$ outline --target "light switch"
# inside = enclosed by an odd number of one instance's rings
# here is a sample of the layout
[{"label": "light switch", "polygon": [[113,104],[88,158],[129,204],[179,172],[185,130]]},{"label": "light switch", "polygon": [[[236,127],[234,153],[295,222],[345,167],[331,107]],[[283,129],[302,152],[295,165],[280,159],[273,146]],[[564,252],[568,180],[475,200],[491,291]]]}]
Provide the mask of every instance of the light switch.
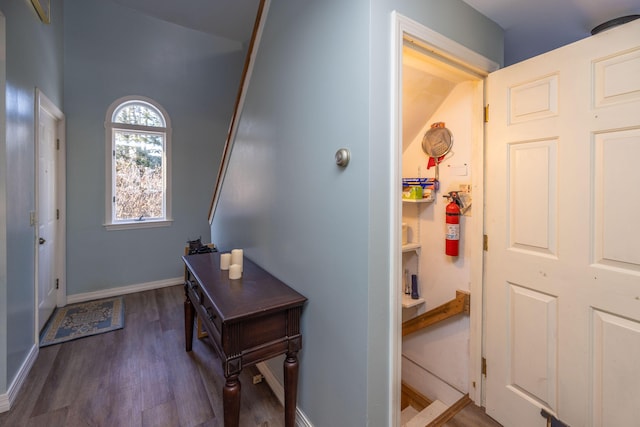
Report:
[{"label": "light switch", "polygon": [[464,165],[451,165],[449,166],[450,174],[453,176],[467,176],[468,174],[468,169],[467,164],[462,164]]}]

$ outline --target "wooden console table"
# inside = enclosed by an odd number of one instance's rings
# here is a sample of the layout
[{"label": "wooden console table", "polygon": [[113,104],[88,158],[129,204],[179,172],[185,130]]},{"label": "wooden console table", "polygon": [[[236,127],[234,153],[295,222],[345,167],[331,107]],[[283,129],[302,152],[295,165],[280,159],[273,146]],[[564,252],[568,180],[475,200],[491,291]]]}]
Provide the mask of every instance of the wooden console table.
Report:
[{"label": "wooden console table", "polygon": [[238,378],[242,368],[281,354],[287,354],[284,362],[285,414],[285,427],[294,427],[295,420],[298,372],[297,352],[302,348],[302,336],[300,330],[300,318],[306,298],[268,273],[245,257],[242,278],[230,281],[228,271],[220,271],[220,252],[182,256],[187,270],[185,284],[185,301],[184,306],[186,351],[191,351],[194,325],[194,318],[196,313],[207,331],[215,349],[221,359],[226,382],[223,388],[224,422],[225,427],[238,426],[240,409],[240,382]]}]

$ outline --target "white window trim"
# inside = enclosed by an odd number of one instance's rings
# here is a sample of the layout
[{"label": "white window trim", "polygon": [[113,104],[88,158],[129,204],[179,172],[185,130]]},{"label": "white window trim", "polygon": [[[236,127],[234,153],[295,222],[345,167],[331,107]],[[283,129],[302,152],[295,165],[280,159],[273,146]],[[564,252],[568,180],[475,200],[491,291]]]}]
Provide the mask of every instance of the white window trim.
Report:
[{"label": "white window trim", "polygon": [[[109,107],[107,111],[104,125],[105,129],[105,220],[103,226],[108,230],[118,230],[163,227],[170,226],[173,222],[171,206],[171,139],[172,129],[169,116],[164,108],[154,100],[143,96],[125,96],[114,101]],[[113,176],[113,129],[129,129],[144,130],[148,127],[140,126],[132,126],[121,123],[114,124],[112,120],[114,111],[124,103],[130,101],[141,101],[149,104],[158,110],[162,114],[165,121],[165,145],[163,163],[165,175],[165,217],[161,219],[151,219],[140,221],[114,221],[113,214],[113,199],[114,195]],[[149,126],[147,130],[157,132],[158,128]]]}]

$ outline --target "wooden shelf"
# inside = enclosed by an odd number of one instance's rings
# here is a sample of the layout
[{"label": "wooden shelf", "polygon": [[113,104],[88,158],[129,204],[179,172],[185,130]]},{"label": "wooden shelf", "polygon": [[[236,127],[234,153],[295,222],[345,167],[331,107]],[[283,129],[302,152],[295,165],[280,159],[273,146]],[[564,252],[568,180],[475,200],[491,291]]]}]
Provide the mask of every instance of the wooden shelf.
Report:
[{"label": "wooden shelf", "polygon": [[416,251],[420,249],[421,248],[421,244],[417,243],[407,243],[409,244],[402,245],[402,251],[403,253],[412,251]]},{"label": "wooden shelf", "polygon": [[[415,227],[412,229],[414,233],[414,238],[415,242],[408,243],[402,246],[402,254],[409,253],[410,255],[403,258],[403,262],[402,269],[407,269],[413,274],[420,276],[420,258],[421,254],[420,231],[420,213],[423,209],[424,204],[435,202],[433,191],[430,196],[419,199],[402,198],[402,202],[415,205],[413,209],[405,205],[403,209],[403,214],[407,213],[407,217],[412,216],[406,221],[411,221]],[[408,308],[417,307],[425,304],[424,298],[412,299],[410,295],[405,294],[402,288],[402,308]],[[407,263],[411,263],[412,267],[410,269]],[[409,215],[405,210],[413,212]],[[411,255],[412,251],[416,255]]]},{"label": "wooden shelf", "polygon": [[434,197],[430,197],[428,198],[416,199],[412,199],[402,198],[402,202],[411,203],[430,203],[434,201]]},{"label": "wooden shelf", "polygon": [[403,293],[402,296],[402,307],[405,308],[409,308],[417,306],[425,303],[425,301],[423,298],[413,299],[412,300],[411,296]]}]

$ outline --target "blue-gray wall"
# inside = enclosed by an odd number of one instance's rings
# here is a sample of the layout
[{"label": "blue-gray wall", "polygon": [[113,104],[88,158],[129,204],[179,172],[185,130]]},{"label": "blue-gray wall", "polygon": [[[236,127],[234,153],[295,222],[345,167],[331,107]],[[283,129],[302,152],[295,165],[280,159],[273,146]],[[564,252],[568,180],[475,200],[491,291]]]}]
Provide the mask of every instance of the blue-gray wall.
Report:
[{"label": "blue-gray wall", "polygon": [[[100,0],[65,0],[64,109],[67,121],[67,291],[69,295],[180,277],[183,270],[181,259],[186,241],[201,236],[206,243],[209,235],[207,217],[211,194],[237,91],[246,51],[240,42],[220,38],[148,17],[113,2]],[[113,231],[105,231],[105,130],[104,125],[106,110],[113,101],[126,95],[142,95],[153,99],[162,105],[169,114],[172,125],[172,214],[174,221],[171,227]]]},{"label": "blue-gray wall", "polygon": [[[393,9],[502,64],[502,31],[493,23],[459,0],[360,0],[348,1],[277,0],[272,2],[217,210],[211,228],[212,240],[223,248],[242,247],[250,258],[309,298],[302,317],[304,347],[300,354],[301,365],[298,405],[315,426],[373,426],[389,424],[389,389],[391,323],[389,310],[390,230],[391,183],[390,157],[391,13]],[[343,171],[334,164],[334,152],[342,146],[351,149],[351,164]],[[269,362],[271,370],[281,370],[280,363]]]},{"label": "blue-gray wall", "polygon": [[51,25],[41,23],[28,0],[0,0],[0,9],[6,18],[6,139],[0,139],[0,148],[3,152],[0,178],[5,194],[0,191],[0,209],[6,216],[0,215],[4,222],[1,226],[6,233],[6,241],[2,241],[0,268],[7,270],[0,272],[0,298],[4,300],[0,312],[0,395],[6,391],[35,342],[34,284],[35,270],[35,229],[29,224],[29,213],[35,209],[34,130],[34,110],[35,88],[40,88],[47,97],[58,106],[62,105],[63,6],[60,0],[51,3]]}]

